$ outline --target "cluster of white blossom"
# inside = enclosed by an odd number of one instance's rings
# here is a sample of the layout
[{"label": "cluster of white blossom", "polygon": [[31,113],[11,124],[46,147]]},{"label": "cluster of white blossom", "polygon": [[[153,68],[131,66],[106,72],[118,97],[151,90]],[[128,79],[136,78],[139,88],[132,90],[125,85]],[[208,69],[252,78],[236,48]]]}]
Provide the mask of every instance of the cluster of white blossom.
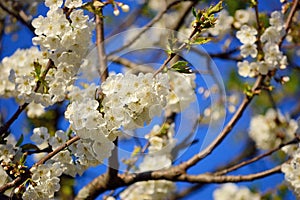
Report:
[{"label": "cluster of white blossom", "polygon": [[[281,12],[275,11],[271,14],[271,17],[269,21],[271,26],[266,29],[261,36],[260,40],[263,45],[264,58],[262,61],[250,62],[247,59],[242,62],[238,62],[238,72],[241,76],[246,77],[253,77],[259,74],[266,75],[268,71],[274,69],[274,68],[285,69],[287,64],[287,57],[280,51],[279,47],[280,39],[284,36],[285,32],[283,16]],[[240,41],[243,45],[240,47],[242,57],[246,58],[250,55],[252,58],[256,58],[258,53],[257,49],[257,45],[255,43],[257,39],[257,30],[252,27],[247,25],[243,25],[239,31],[237,31],[236,36]]]},{"label": "cluster of white blossom", "polygon": [[287,163],[284,163],[281,168],[281,170],[284,174],[285,175],[285,179],[296,195],[298,200],[300,197],[300,148],[298,148],[298,150],[294,152],[292,160]]},{"label": "cluster of white blossom", "polygon": [[104,113],[104,121],[109,122],[108,127],[109,130],[114,130],[120,128],[121,126],[128,130],[131,130],[136,128],[143,127],[146,122],[148,125],[154,116],[160,116],[164,107],[166,106],[167,102],[166,98],[169,93],[169,82],[167,74],[159,74],[154,77],[152,73],[144,74],[140,73],[139,75],[127,74],[119,74],[110,76],[101,86],[102,91],[105,96],[102,103]]},{"label": "cluster of white blossom", "polygon": [[[23,195],[23,199],[44,199],[53,198],[54,193],[59,190],[60,186],[59,182],[59,178],[63,173],[74,177],[78,174],[82,174],[88,167],[100,164],[103,160],[111,155],[111,151],[114,147],[113,143],[106,138],[96,127],[94,130],[85,130],[89,135],[73,144],[66,150],[61,151],[45,163],[31,169],[32,175],[31,181]],[[60,130],[56,131],[54,136],[50,136],[48,129],[44,127],[34,128],[31,139],[35,144],[39,145],[45,142],[51,146],[53,150],[61,146],[67,142],[69,138],[68,134],[65,132]]]},{"label": "cluster of white blossom", "polygon": [[[171,152],[177,142],[174,138],[174,124],[171,125],[165,125],[161,127],[157,125],[153,127],[152,131],[146,137],[150,144],[148,149],[149,153],[145,155],[144,159],[140,165],[138,172],[143,172],[152,170],[156,170],[169,167],[172,165],[172,161]],[[158,200],[169,199],[175,190],[175,183],[171,181],[163,180],[152,180],[146,181],[138,182],[130,186],[120,194],[121,199],[127,200],[136,199],[149,199]],[[168,126],[166,130],[164,126]]]},{"label": "cluster of white blossom", "polygon": [[108,158],[111,154],[111,150],[115,147],[112,142],[120,133],[117,129],[109,130],[108,127],[111,122],[103,118],[100,112],[99,107],[100,107],[99,103],[95,98],[96,93],[98,88],[95,84],[91,84],[82,90],[74,85],[69,95],[71,102],[68,107],[65,113],[65,117],[69,120],[72,129],[81,139],[79,142],[70,147],[75,156],[78,157],[79,164],[87,167],[96,165],[101,163],[104,158]]},{"label": "cluster of white blossom", "polygon": [[247,57],[250,55],[253,59],[254,58],[256,57],[258,52],[257,49],[257,45],[255,44],[256,40],[257,31],[255,28],[247,26],[248,25],[243,25],[239,31],[237,32],[236,36],[240,41],[243,44],[240,49],[242,57],[246,58]]},{"label": "cluster of white blossom", "polygon": [[[89,20],[88,16],[83,14],[83,9],[73,10],[68,17],[65,15],[63,9],[61,7],[63,2],[62,0],[58,1],[49,0],[45,2],[50,9],[48,12],[46,17],[40,16],[33,20],[32,24],[35,28],[35,32],[37,36],[33,38],[33,43],[40,46],[45,56],[53,61],[56,68],[57,69],[52,71],[51,78],[47,80],[49,88],[48,92],[51,98],[52,103],[63,100],[67,92],[67,88],[72,84],[80,66],[87,52],[90,42],[93,25]],[[72,8],[82,6],[82,1],[78,0],[76,1],[65,1],[64,7]]]},{"label": "cluster of white blossom", "polygon": [[[43,56],[41,52],[36,47],[32,47],[29,49],[23,49],[25,50],[18,49],[12,56],[3,58],[0,69],[0,78],[1,76],[0,85],[0,95],[6,97],[13,97],[22,103],[25,102],[31,102],[33,97],[33,91],[36,84],[34,73],[33,75],[34,69],[34,62],[38,62],[41,66],[41,71],[45,70],[47,64],[47,60]],[[38,96],[35,96],[35,100],[38,104]]]},{"label": "cluster of white blossom", "polygon": [[194,73],[190,74],[184,74],[169,70],[168,73],[170,81],[170,88],[171,90],[169,96],[168,94],[167,103],[167,108],[174,112],[181,112],[191,104],[191,102],[195,101],[196,98],[194,88],[195,90],[196,85],[195,84],[195,79],[196,77]]},{"label": "cluster of white blossom", "polygon": [[[11,57],[3,59],[1,69],[3,78],[1,80],[1,95],[18,97],[20,101],[29,103],[32,102],[39,103],[46,107],[56,102],[64,100],[67,91],[67,87],[72,84],[90,43],[92,25],[88,20],[88,16],[83,14],[83,10],[73,10],[68,18],[60,7],[62,5],[62,0],[60,1],[45,1],[46,5],[50,7],[46,17],[40,16],[32,21],[32,25],[34,26],[37,37],[33,37],[33,43],[41,47],[41,52],[36,48],[32,48],[28,50],[19,50]],[[39,90],[35,92],[36,83],[40,76],[45,70],[48,62],[48,58],[52,60],[55,66],[50,69],[46,77],[42,82]],[[70,8],[81,6],[82,1],[66,1],[64,5]]]},{"label": "cluster of white blossom", "polygon": [[246,187],[239,187],[235,184],[231,183],[227,183],[225,184],[224,184],[219,188],[215,190],[213,194],[214,200],[260,200],[261,198],[259,194],[257,193],[252,192]]},{"label": "cluster of white blossom", "polygon": [[[47,128],[43,127],[38,127],[33,130],[33,133],[31,137],[31,140],[39,147],[45,146],[44,144],[46,143],[46,148],[49,144],[51,146],[53,150],[62,145],[69,139],[69,136],[63,131],[59,130],[55,132],[54,136],[50,136],[50,135]],[[51,164],[58,163],[63,171],[63,173],[74,176],[77,174],[75,173],[80,173],[81,166],[75,164],[72,159],[71,154],[75,154],[71,151],[64,150],[66,151],[62,151],[46,162],[47,164]],[[61,158],[64,156],[63,160]]]},{"label": "cluster of white blossom", "polygon": [[[261,149],[267,150],[278,147],[280,144],[291,141],[295,135],[294,135],[298,127],[298,125],[296,121],[287,117],[288,116],[283,116],[280,112],[273,109],[269,109],[265,115],[260,115],[254,116],[251,120],[250,124],[249,135],[255,142],[257,147]],[[283,148],[284,151],[289,154],[293,151],[294,146],[292,145],[284,147]]]},{"label": "cluster of white blossom", "polygon": [[[91,33],[93,25],[88,19],[88,15],[84,15],[83,10],[73,10],[70,14],[70,16],[66,16],[61,8],[63,1],[46,0],[45,4],[50,8],[46,17],[40,16],[32,21],[32,24],[35,29],[36,37],[33,38],[33,43],[40,46],[41,52],[36,47],[26,50],[17,50],[11,57],[3,58],[1,69],[0,95],[8,97],[16,97],[22,103],[29,103],[33,102],[47,106],[54,104],[56,102],[64,100],[69,87],[74,81],[75,77],[90,44]],[[66,0],[64,6],[71,8],[77,7],[83,4],[81,0],[74,1]],[[48,72],[44,80],[40,80],[41,76],[48,66],[49,58],[54,64]],[[38,80],[42,82],[39,90],[35,91]]]},{"label": "cluster of white blossom", "polygon": [[32,175],[31,182],[24,193],[23,193],[22,197],[24,200],[41,199],[54,199],[54,193],[58,191],[60,188],[60,180],[59,175],[60,177],[63,172],[61,168],[59,163],[56,163],[52,164],[46,164],[40,165],[36,167],[31,168]]}]

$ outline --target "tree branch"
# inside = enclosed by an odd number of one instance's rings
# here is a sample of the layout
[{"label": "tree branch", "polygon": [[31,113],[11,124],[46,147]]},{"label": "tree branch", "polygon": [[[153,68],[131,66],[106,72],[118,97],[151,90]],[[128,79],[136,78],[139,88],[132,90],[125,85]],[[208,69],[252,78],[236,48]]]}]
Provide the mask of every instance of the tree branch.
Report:
[{"label": "tree branch", "polygon": [[[104,36],[104,22],[103,17],[98,16],[100,15],[95,15],[96,21],[96,42],[98,54],[99,64],[99,74],[102,82],[104,82],[108,76],[107,60],[105,51]],[[102,8],[101,10],[101,16],[102,14]]]},{"label": "tree branch", "polygon": [[206,148],[202,151],[195,155],[190,159],[183,163],[179,165],[185,170],[189,168],[194,165],[207,156],[211,154],[216,147],[220,144],[231,131],[237,122],[241,117],[247,107],[251,101],[257,93],[257,91],[262,83],[265,77],[266,76],[259,76],[256,81],[251,90],[253,95],[251,96],[245,96],[242,102],[237,110],[233,116],[227,124],[222,131],[212,143]]},{"label": "tree branch", "polygon": [[145,172],[136,174],[121,174],[117,176],[114,182],[109,185],[105,184],[105,176],[103,175],[96,178],[80,191],[75,199],[77,200],[84,199],[92,199],[96,198],[95,192],[96,190],[98,195],[106,191],[118,188],[123,186],[127,186],[137,182],[143,181],[154,180],[164,180],[184,182],[195,183],[217,183],[236,182],[240,182],[251,181],[265,177],[276,173],[280,173],[281,169],[281,165],[265,171],[247,175],[222,176],[218,176],[209,173],[196,175],[191,175],[187,174],[179,169],[178,166],[167,169],[162,170]]},{"label": "tree branch", "polygon": [[279,150],[283,147],[288,145],[295,144],[299,143],[299,138],[295,137],[294,139],[286,143],[282,144],[277,147],[270,150],[263,154],[257,156],[253,158],[246,161],[245,161],[233,166],[226,169],[224,169],[213,174],[220,175],[226,174],[228,173],[238,169],[242,167],[257,161],[265,157],[270,155]]},{"label": "tree branch", "polygon": [[1,8],[5,11],[10,15],[14,17],[23,24],[27,27],[28,27],[29,30],[34,33],[35,28],[32,26],[28,16],[26,14],[23,10],[18,11],[20,12],[13,11],[9,9],[8,9],[6,5],[5,6],[3,1],[0,1],[0,8]]}]

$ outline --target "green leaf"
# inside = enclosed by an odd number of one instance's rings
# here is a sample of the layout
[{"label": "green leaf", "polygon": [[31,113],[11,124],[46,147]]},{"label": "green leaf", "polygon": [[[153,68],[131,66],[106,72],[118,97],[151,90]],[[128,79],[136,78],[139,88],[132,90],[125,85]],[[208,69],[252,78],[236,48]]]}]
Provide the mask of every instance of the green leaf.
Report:
[{"label": "green leaf", "polygon": [[33,62],[35,74],[38,80],[40,79],[42,65],[38,62],[35,61]]},{"label": "green leaf", "polygon": [[197,18],[197,13],[195,7],[192,8],[192,12],[195,18],[196,16]]},{"label": "green leaf", "polygon": [[22,133],[21,135],[17,142],[16,146],[19,147],[22,143],[24,139],[24,135]]},{"label": "green leaf", "polygon": [[172,33],[168,38],[167,41],[167,52],[169,55],[176,52],[176,44],[178,41]]},{"label": "green leaf", "polygon": [[202,37],[198,37],[194,39],[191,41],[191,44],[199,45],[204,44],[210,41],[211,39],[210,38]]},{"label": "green leaf", "polygon": [[223,8],[222,3],[224,2],[222,0],[220,1],[215,5],[210,7],[209,8],[207,11],[207,16],[209,16],[216,13],[220,12]]},{"label": "green leaf", "polygon": [[181,73],[192,73],[192,71],[188,65],[188,62],[184,61],[177,61],[176,63],[172,65],[170,69]]},{"label": "green leaf", "polygon": [[32,150],[39,151],[40,150],[37,146],[33,144],[28,143],[26,144],[25,144],[21,146],[19,147],[21,147],[23,151],[28,151]]}]

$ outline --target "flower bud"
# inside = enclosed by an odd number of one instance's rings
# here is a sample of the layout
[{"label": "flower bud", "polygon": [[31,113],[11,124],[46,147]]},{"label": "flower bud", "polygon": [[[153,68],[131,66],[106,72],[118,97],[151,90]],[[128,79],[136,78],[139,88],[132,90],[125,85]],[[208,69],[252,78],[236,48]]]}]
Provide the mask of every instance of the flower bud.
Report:
[{"label": "flower bud", "polygon": [[113,12],[114,15],[117,16],[120,14],[120,10],[119,12],[118,8],[115,8]]},{"label": "flower bud", "polygon": [[129,12],[130,8],[127,4],[125,4],[121,6],[122,11],[125,12]]}]

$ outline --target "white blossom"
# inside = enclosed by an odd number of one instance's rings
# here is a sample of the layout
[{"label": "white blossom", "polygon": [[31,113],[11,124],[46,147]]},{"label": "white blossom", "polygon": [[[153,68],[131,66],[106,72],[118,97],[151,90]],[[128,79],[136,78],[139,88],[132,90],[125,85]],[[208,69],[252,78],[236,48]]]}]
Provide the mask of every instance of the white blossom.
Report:
[{"label": "white blossom", "polygon": [[33,134],[30,138],[31,140],[37,144],[41,144],[49,139],[50,136],[48,132],[48,129],[44,127],[38,127],[40,128],[36,128],[33,130]]},{"label": "white blossom", "polygon": [[292,160],[291,160],[288,162],[283,164],[281,168],[281,170],[284,174],[285,175],[285,179],[289,186],[294,192],[297,197],[297,199],[300,198],[300,151],[299,146],[297,150],[297,151],[294,152]]},{"label": "white blossom", "polygon": [[131,74],[122,75],[120,74],[110,76],[101,86],[102,92],[106,95],[103,101],[104,111],[107,114],[104,116],[104,120],[114,124],[115,128],[122,126],[126,129],[132,129],[143,126],[146,121],[148,125],[154,116],[160,115],[162,110],[166,105],[166,97],[168,93],[169,84],[168,83],[167,75],[159,75],[154,78],[152,73],[144,74],[140,73],[138,76]]},{"label": "white blossom", "polygon": [[15,147],[11,144],[0,144],[0,160],[6,162],[10,162],[13,157],[16,153],[16,149],[13,148]]},{"label": "white blossom", "polygon": [[216,189],[213,194],[214,200],[260,200],[261,198],[259,194],[257,193],[252,192],[246,187],[239,187],[236,185],[232,183],[225,183],[227,184],[222,184],[220,188]]},{"label": "white blossom", "polygon": [[254,44],[256,40],[257,30],[254,28],[247,25],[243,25],[239,31],[237,31],[236,36],[240,41],[241,43],[246,44]]},{"label": "white blossom", "polygon": [[82,0],[66,0],[65,2],[65,6],[69,8],[76,8],[82,6]]},{"label": "white blossom", "polygon": [[194,82],[196,77],[195,74],[184,74],[172,71],[169,71],[168,73],[170,81],[170,85],[171,89],[170,93],[167,98],[168,104],[167,102],[167,107],[173,111],[174,112],[181,112],[189,106],[196,98],[195,99],[195,94],[194,87],[195,89],[195,84]]},{"label": "white blossom", "polygon": [[[280,112],[273,109],[269,109],[265,115],[257,115],[252,118],[250,124],[249,135],[255,142],[258,148],[266,150],[274,148],[285,142],[291,141],[294,136],[295,132],[298,126],[296,121],[292,119],[288,119],[288,117],[282,115]],[[290,149],[283,149],[287,152]]]},{"label": "white blossom", "polygon": [[242,57],[246,58],[246,57],[250,55],[253,59],[254,58],[256,57],[258,52],[257,50],[257,46],[258,45],[254,44],[246,43],[248,44],[244,44],[242,45],[240,51],[241,49],[241,53]]},{"label": "white blossom", "polygon": [[244,9],[236,10],[234,16],[234,20],[235,20],[233,24],[235,28],[239,28],[244,24],[253,24],[254,21],[255,23],[255,14],[253,9],[249,8],[248,9]]}]

